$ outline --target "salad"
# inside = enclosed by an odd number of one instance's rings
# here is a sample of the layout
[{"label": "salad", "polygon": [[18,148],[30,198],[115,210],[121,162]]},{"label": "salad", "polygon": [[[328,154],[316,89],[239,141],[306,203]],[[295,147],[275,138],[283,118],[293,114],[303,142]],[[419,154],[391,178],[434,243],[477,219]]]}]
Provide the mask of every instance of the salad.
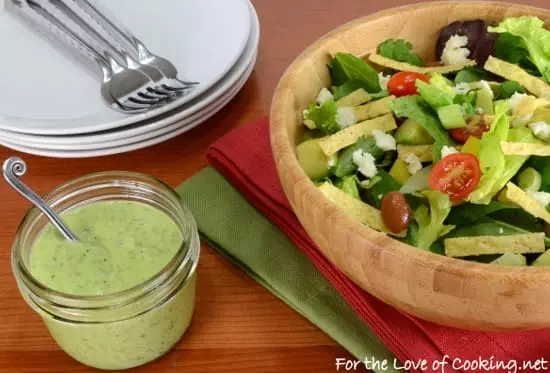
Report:
[{"label": "salad", "polygon": [[379,44],[376,51],[367,56],[359,57],[343,52],[334,54],[328,66],[333,86],[321,89],[316,100],[303,113],[304,137],[295,150],[304,171],[326,197],[346,211],[355,220],[417,248],[456,258],[513,266],[550,266],[550,184],[550,32],[537,17],[523,16],[503,19],[500,23],[491,25],[482,20],[457,21],[441,29],[434,45],[437,63],[429,63],[416,54],[411,41],[392,38]]}]

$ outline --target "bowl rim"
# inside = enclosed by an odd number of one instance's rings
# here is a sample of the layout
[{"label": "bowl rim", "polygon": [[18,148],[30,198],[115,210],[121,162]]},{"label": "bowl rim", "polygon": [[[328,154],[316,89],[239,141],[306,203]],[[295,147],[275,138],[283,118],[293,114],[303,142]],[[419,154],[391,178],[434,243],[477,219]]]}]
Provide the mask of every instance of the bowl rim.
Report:
[{"label": "bowl rim", "polygon": [[[311,44],[294,59],[284,72],[277,85],[272,99],[270,113],[270,139],[275,163],[280,174],[278,158],[291,168],[285,168],[284,173],[292,173],[295,178],[296,183],[307,184],[302,186],[316,201],[330,202],[313,184],[299,165],[294,148],[291,144],[285,121],[278,117],[279,108],[288,106],[287,100],[290,90],[288,86],[291,73],[297,68],[304,65],[308,56],[321,49],[327,41],[334,37],[358,26],[395,13],[429,7],[447,6],[455,4],[463,6],[482,7],[494,6],[512,8],[526,14],[539,13],[546,13],[550,19],[550,10],[533,6],[499,1],[454,0],[452,1],[428,1],[385,9],[350,21],[330,31]],[[531,281],[550,285],[550,268],[525,266],[519,267],[498,266],[493,264],[468,261],[462,259],[449,257],[414,247],[396,240],[386,235],[391,239],[393,244],[390,248],[384,246],[376,245],[381,249],[389,249],[392,256],[401,255],[407,256],[411,260],[428,267],[443,269],[448,273],[458,273],[489,280],[502,281],[506,279],[515,282]],[[352,219],[341,213],[334,229],[352,229],[366,239],[370,239],[366,236],[377,231]],[[331,203],[326,206],[328,216],[342,211],[339,206]]]}]

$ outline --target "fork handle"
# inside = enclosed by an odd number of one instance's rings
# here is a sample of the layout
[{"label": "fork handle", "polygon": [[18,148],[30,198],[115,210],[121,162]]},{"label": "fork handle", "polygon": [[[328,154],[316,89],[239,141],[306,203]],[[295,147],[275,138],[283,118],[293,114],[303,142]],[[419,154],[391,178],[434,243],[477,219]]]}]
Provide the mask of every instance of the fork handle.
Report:
[{"label": "fork handle", "polygon": [[112,75],[111,69],[106,58],[97,51],[91,45],[81,38],[74,32],[50,12],[50,11],[34,0],[26,0],[27,5],[51,25],[55,26],[57,31],[50,29],[51,32],[61,40],[78,51],[79,52],[86,57],[96,62],[104,73],[104,78]]},{"label": "fork handle", "polygon": [[[114,31],[118,36],[119,41],[123,40],[131,47],[138,60],[141,60],[143,54],[145,54],[145,58],[149,53],[147,50],[143,50],[142,43],[126,28],[122,25],[118,23],[113,19],[109,18],[106,14],[95,6],[88,0],[72,0],[72,2],[85,12],[105,30],[110,35],[109,30]],[[115,35],[114,39],[117,39]]]}]

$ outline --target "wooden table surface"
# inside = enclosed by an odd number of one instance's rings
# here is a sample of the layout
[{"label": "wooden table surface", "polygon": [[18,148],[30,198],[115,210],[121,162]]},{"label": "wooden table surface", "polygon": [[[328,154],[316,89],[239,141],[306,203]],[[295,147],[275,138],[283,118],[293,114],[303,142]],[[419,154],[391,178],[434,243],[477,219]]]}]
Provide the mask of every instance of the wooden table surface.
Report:
[{"label": "wooden table surface", "polygon": [[[334,372],[335,357],[350,357],[347,353],[327,336],[209,248],[203,244],[198,276],[197,310],[191,328],[175,349],[162,358],[134,371],[159,373],[170,372],[194,373],[219,371],[228,372]],[[19,154],[28,162],[31,172],[24,180],[41,194],[70,179],[88,173],[110,170],[124,170],[141,172],[153,175],[175,186],[206,166],[204,155],[208,145],[233,128],[268,114],[272,93],[279,78],[285,69],[304,48],[328,31],[347,21],[381,9],[416,2],[403,0],[253,0],[261,21],[261,38],[258,62],[253,74],[241,93],[221,112],[194,130],[162,144],[130,153],[100,158],[67,160],[46,158]],[[59,372],[90,372],[95,371],[74,361],[61,351],[49,336],[40,319],[25,303],[17,290],[10,268],[10,249],[15,230],[29,204],[16,194],[4,183],[0,183],[0,338],[0,372],[18,373]],[[0,160],[18,152],[0,147]],[[520,3],[543,6],[547,0],[525,0]]]}]

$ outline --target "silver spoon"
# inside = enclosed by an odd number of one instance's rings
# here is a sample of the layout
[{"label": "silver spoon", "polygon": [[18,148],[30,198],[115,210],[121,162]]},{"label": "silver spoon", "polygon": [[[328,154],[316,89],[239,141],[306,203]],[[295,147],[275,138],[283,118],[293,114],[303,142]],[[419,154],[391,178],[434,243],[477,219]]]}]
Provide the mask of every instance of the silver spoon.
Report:
[{"label": "silver spoon", "polygon": [[70,230],[62,219],[48,206],[44,200],[17,178],[24,176],[27,170],[27,165],[20,157],[9,157],[3,164],[3,175],[7,182],[18,192],[32,203],[43,212],[66,239],[73,241],[79,241],[78,237]]}]

